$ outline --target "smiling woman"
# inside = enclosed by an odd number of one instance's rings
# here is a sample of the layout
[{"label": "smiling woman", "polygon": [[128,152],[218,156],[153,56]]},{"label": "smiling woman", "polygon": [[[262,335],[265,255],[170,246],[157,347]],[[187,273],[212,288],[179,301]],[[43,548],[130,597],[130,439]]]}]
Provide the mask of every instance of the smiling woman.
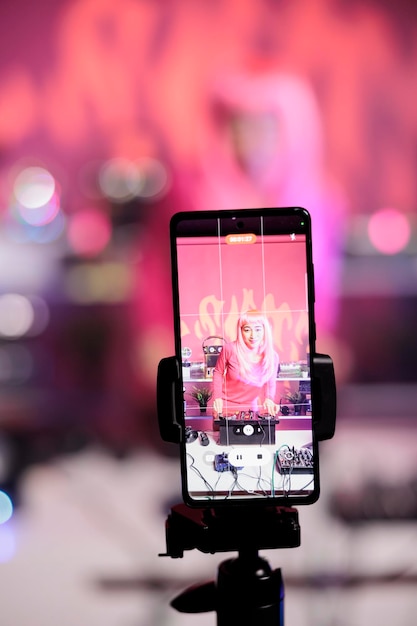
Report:
[{"label": "smiling woman", "polygon": [[237,325],[237,337],[235,341],[225,345],[219,356],[213,374],[213,407],[215,416],[237,408],[248,410],[258,410],[258,400],[269,415],[276,415],[278,408],[274,401],[276,384],[279,362],[278,354],[274,350],[270,326],[266,317],[259,311],[251,310],[240,316]]}]

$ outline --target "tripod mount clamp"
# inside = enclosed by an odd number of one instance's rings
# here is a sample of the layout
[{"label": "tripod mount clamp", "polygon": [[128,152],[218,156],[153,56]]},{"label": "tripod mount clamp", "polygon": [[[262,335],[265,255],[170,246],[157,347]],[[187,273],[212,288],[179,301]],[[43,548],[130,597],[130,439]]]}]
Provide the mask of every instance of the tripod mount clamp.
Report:
[{"label": "tripod mount clamp", "polygon": [[[178,407],[183,407],[183,391],[180,384],[180,365],[176,356],[163,358],[159,363],[157,377],[157,408],[159,427],[161,437],[164,441],[172,443],[181,443],[183,434],[181,427],[183,416],[178,414]],[[313,393],[315,400],[313,423],[313,427],[316,438],[319,442],[334,437],[336,421],[336,388],[333,362],[330,356],[323,354],[317,353],[313,356],[314,374],[312,381]]]},{"label": "tripod mount clamp", "polygon": [[252,552],[261,549],[290,548],[300,546],[300,527],[298,519],[298,511],[291,507],[262,507],[246,508],[241,506],[224,509],[218,508],[214,509],[192,508],[182,503],[172,507],[166,522],[166,553],[160,555],[175,558],[182,558],[185,550],[197,549],[204,553],[212,553],[234,551]]}]

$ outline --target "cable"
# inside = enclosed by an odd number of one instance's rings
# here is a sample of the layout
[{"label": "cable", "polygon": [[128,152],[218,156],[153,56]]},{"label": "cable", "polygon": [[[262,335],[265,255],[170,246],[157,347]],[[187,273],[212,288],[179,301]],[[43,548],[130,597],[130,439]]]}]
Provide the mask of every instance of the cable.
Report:
[{"label": "cable", "polygon": [[[215,489],[213,487],[206,479],[201,472],[194,464],[195,464],[195,460],[193,456],[188,452],[187,451],[187,455],[191,460],[191,464],[189,465],[189,469],[193,470],[201,479],[206,487],[212,492],[215,493]],[[209,499],[211,498],[208,495]]]}]

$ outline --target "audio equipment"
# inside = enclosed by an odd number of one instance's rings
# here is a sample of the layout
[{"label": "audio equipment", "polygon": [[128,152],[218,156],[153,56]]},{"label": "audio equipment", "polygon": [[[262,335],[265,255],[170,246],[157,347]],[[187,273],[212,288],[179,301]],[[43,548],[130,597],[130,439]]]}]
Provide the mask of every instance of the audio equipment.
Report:
[{"label": "audio equipment", "polygon": [[313,473],[313,452],[307,447],[298,449],[286,446],[281,448],[278,452],[276,464],[277,464],[277,469],[280,474],[298,474]]},{"label": "audio equipment", "polygon": [[251,419],[235,419],[231,418],[219,420],[220,445],[275,445],[275,425],[280,422],[274,418],[268,418],[260,417]]}]

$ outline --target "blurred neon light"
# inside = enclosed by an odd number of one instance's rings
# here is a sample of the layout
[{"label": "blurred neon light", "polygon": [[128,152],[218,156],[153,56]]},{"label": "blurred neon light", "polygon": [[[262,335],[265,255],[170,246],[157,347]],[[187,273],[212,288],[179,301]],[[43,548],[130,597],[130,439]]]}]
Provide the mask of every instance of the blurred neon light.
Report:
[{"label": "blurred neon light", "polygon": [[1,490],[0,491],[0,524],[4,524],[6,522],[12,517],[13,513],[13,504],[8,494]]},{"label": "blurred neon light", "polygon": [[19,204],[16,207],[19,214],[24,221],[30,225],[35,226],[41,226],[52,222],[56,216],[60,208],[60,203],[58,195],[55,193],[47,203],[37,207],[31,207],[29,208],[23,205]]},{"label": "blurred neon light", "polygon": [[16,538],[14,530],[15,529],[8,524],[4,523],[4,524],[0,526],[0,563],[5,563],[11,560],[14,556],[16,552]]},{"label": "blurred neon light", "polygon": [[386,208],[378,211],[371,215],[368,224],[368,236],[373,246],[382,254],[393,255],[398,253],[404,250],[409,242],[411,234],[411,228],[409,220],[405,214],[394,208]]},{"label": "blurred neon light", "polygon": [[68,226],[68,241],[74,252],[79,255],[89,257],[94,256],[102,252],[109,242],[112,234],[112,228],[109,219],[106,214],[101,211],[94,209],[87,209],[78,212],[72,216]]},{"label": "blurred neon light", "polygon": [[53,196],[55,191],[55,179],[46,169],[39,167],[30,167],[21,171],[16,177],[13,188],[15,196],[19,203],[24,207],[28,209],[35,209],[49,203]]}]

